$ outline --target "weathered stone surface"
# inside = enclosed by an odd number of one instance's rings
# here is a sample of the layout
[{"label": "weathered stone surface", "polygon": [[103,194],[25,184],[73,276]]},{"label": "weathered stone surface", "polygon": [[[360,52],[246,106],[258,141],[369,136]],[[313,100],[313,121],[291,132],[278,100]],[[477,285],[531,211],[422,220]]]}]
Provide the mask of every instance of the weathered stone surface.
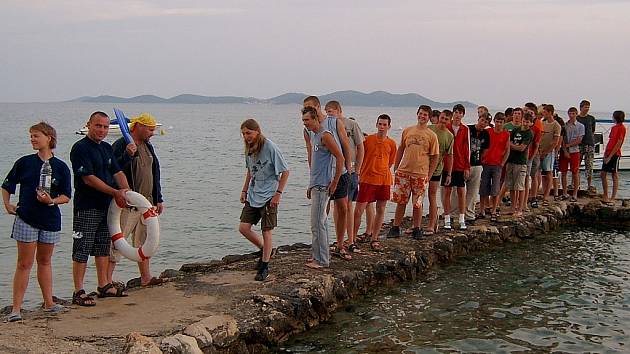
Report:
[{"label": "weathered stone surface", "polygon": [[128,354],[159,354],[163,353],[156,343],[151,339],[137,332],[131,332],[126,338],[126,342],[124,352]]},{"label": "weathered stone surface", "polygon": [[212,346],[213,342],[212,336],[204,325],[197,322],[190,325],[185,328],[183,334],[195,338],[197,342],[199,347],[202,349]]},{"label": "weathered stone surface", "polygon": [[227,315],[223,316],[210,316],[196,323],[205,329],[210,335],[215,346],[220,347],[227,347],[238,337],[239,331],[236,320],[232,316]]},{"label": "weathered stone surface", "polygon": [[177,334],[172,336],[167,337],[162,340],[160,347],[163,353],[172,354],[203,354],[197,343],[196,339],[190,336],[185,335],[181,334]]},{"label": "weathered stone surface", "polygon": [[176,278],[184,276],[184,273],[180,271],[173,269],[166,269],[160,274],[160,278],[167,279],[172,278]]}]

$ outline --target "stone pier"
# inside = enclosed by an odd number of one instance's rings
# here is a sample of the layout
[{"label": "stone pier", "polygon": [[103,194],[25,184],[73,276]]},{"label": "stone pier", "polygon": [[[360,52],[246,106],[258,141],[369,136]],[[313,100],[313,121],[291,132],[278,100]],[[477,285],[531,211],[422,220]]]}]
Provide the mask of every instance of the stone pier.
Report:
[{"label": "stone pier", "polygon": [[625,200],[616,206],[605,206],[597,199],[586,198],[577,203],[556,202],[515,219],[510,216],[501,216],[498,221],[480,220],[466,230],[441,231],[420,241],[404,237],[382,241],[385,251],[381,253],[371,251],[368,244],[362,244],[361,254],[354,253],[352,262],[334,258],[328,270],[312,270],[303,266],[310,254],[310,246],[305,244],[280,246],[270,265],[270,277],[264,282],[254,282],[256,258],[254,254],[226,256],[222,260],[185,264],[178,270],[167,270],[160,276],[169,281],[159,286],[130,289],[128,297],[98,300],[97,306],[90,308],[69,307],[69,311],[56,315],[49,315],[39,311],[26,312],[24,323],[0,323],[0,352],[93,353],[262,353],[271,351],[292,336],[304,332],[326,320],[348,300],[358,298],[377,288],[415,280],[436,264],[449,262],[457,257],[500,246],[505,243],[538,237],[565,225],[604,226],[626,228],[630,226],[630,209]]}]

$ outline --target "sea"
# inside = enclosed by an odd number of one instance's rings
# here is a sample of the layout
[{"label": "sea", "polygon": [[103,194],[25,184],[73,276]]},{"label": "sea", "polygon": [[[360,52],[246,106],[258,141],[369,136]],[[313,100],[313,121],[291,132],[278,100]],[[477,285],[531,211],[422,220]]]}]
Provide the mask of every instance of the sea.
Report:
[{"label": "sea", "polygon": [[[155,276],[167,268],[178,269],[184,263],[203,262],[224,257],[229,254],[240,254],[257,250],[237,232],[241,207],[239,197],[246,171],[240,129],[241,122],[248,118],[256,118],[261,125],[263,134],[278,145],[288,163],[290,171],[289,182],[282,196],[279,215],[279,226],[273,233],[274,245],[310,242],[309,213],[310,202],[306,197],[308,174],[299,105],[230,104],[115,104],[129,116],[150,111],[162,125],[152,139],[161,164],[165,211],[160,217],[160,250],[151,260],[151,267]],[[114,104],[66,102],[62,103],[0,103],[0,124],[6,128],[0,129],[0,174],[6,175],[16,160],[24,155],[33,153],[29,140],[29,127],[39,121],[47,121],[57,129],[58,144],[55,154],[70,165],[69,154],[72,144],[83,137],[75,133],[83,127],[92,111],[102,110],[113,116]],[[55,249],[53,257],[54,294],[68,299],[72,292],[71,260],[72,240],[72,203],[61,206],[63,222],[62,239]],[[374,132],[376,119],[382,112],[392,116],[391,137],[398,141],[403,128],[416,123],[415,107],[344,107],[344,114],[357,120],[362,129],[368,133]],[[5,213],[0,216],[0,229],[4,236],[0,237],[0,306],[10,305],[16,257],[16,242],[10,238],[14,217]],[[41,304],[41,295],[37,283],[34,266],[25,299],[25,308],[33,308]],[[115,279],[123,281],[139,276],[136,264],[124,259],[116,268]],[[90,261],[85,279],[88,292],[96,287],[94,263]],[[630,197],[630,184],[626,175],[622,174],[620,197]],[[463,120],[468,124],[475,124],[477,113],[471,110]],[[606,112],[595,115],[609,120],[612,114]],[[393,206],[389,205],[386,221],[393,216]],[[606,132],[612,124],[600,124],[601,131]],[[119,137],[112,136],[105,140],[112,142]],[[595,186],[601,186],[596,177]],[[626,142],[624,149],[630,151]]]}]

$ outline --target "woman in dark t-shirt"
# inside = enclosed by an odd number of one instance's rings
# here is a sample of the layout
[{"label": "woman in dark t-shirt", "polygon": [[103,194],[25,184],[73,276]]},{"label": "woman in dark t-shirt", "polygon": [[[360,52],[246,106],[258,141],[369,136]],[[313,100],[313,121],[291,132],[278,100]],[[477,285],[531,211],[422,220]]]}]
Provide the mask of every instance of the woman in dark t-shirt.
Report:
[{"label": "woman in dark t-shirt", "polygon": [[[21,309],[31,270],[34,260],[37,259],[37,275],[44,301],[44,312],[61,312],[65,307],[53,302],[51,258],[55,244],[59,242],[61,233],[61,215],[58,205],[68,203],[71,195],[71,180],[69,168],[63,161],[55,157],[52,151],[56,145],[56,133],[54,128],[45,122],[41,122],[29,128],[31,145],[37,153],[24,156],[16,161],[2,185],[2,195],[5,209],[7,213],[15,216],[11,237],[17,241],[17,264],[14,278],[12,311],[6,320],[13,322],[22,320]],[[17,205],[11,203],[10,198],[20,184],[19,200]]]}]

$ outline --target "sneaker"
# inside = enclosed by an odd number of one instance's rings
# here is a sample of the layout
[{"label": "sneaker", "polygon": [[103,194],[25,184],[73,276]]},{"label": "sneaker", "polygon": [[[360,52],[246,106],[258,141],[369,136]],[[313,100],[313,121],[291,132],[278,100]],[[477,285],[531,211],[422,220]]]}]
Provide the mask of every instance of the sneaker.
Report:
[{"label": "sneaker", "polygon": [[397,238],[401,236],[400,229],[400,227],[398,226],[392,226],[389,231],[387,235],[387,238]]},{"label": "sneaker", "polygon": [[461,223],[460,221],[459,228],[461,230],[466,230],[467,228],[467,226],[465,222],[463,220]]},{"label": "sneaker", "polygon": [[13,322],[22,321],[23,319],[20,313],[16,313],[12,312],[7,317],[7,321],[9,322]]},{"label": "sneaker", "polygon": [[256,275],[255,278],[256,281],[264,281],[268,276],[268,269],[266,266],[265,268],[259,269],[259,270]]},{"label": "sneaker", "polygon": [[445,221],[444,223],[444,227],[442,227],[446,230],[452,230],[451,222],[449,221]]},{"label": "sneaker", "polygon": [[419,228],[413,228],[412,233],[412,237],[417,240],[422,239],[423,237],[423,230]]},{"label": "sneaker", "polygon": [[261,258],[258,259],[255,267],[255,270],[260,270],[262,265],[262,255]]},{"label": "sneaker", "polygon": [[535,200],[531,202],[531,208],[539,208],[538,202],[539,201]]}]

